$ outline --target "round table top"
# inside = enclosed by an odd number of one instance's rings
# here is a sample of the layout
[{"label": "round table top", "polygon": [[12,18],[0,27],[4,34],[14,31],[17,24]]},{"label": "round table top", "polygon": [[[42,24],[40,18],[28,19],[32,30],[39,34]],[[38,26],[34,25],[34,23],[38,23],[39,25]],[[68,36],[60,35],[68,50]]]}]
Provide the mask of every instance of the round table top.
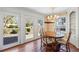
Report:
[{"label": "round table top", "polygon": [[55,38],[61,38],[65,36],[61,35],[56,35],[56,32],[52,32],[46,31],[48,32],[44,32],[44,36],[46,37]]}]

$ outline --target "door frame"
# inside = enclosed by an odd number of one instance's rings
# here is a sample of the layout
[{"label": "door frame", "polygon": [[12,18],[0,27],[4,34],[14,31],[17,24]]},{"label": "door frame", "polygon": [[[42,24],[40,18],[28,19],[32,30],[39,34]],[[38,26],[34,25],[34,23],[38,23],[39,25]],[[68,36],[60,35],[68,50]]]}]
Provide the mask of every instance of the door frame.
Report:
[{"label": "door frame", "polygon": [[[34,40],[35,36],[34,33],[35,35],[34,30],[34,17],[27,15],[21,15],[21,44]],[[33,23],[33,38],[27,39],[26,41],[25,30],[25,25],[28,20],[30,20],[30,18]]]}]

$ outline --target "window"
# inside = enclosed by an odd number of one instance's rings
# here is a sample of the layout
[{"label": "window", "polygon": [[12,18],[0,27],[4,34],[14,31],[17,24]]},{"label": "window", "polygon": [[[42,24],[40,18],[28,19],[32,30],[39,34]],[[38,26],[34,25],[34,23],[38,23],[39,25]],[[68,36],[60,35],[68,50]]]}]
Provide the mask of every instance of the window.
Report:
[{"label": "window", "polygon": [[16,17],[15,16],[7,15],[9,16],[5,16],[3,19],[4,24],[3,22],[4,26],[3,31],[4,39],[3,42],[4,40],[4,45],[16,42],[18,41],[18,32],[19,30],[18,25],[16,21]]},{"label": "window", "polygon": [[56,31],[58,35],[64,35],[66,30],[66,18],[64,17],[59,17],[56,21]]}]

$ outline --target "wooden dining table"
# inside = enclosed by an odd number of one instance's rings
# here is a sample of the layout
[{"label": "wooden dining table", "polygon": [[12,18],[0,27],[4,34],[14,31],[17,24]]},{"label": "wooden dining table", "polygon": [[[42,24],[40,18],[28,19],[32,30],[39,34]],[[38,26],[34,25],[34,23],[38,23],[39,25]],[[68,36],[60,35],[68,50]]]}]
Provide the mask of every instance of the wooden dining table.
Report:
[{"label": "wooden dining table", "polygon": [[62,35],[57,36],[56,32],[49,31],[45,31],[44,33],[44,37],[50,38],[54,38],[57,43],[57,40],[55,39],[59,39],[65,37]]},{"label": "wooden dining table", "polygon": [[49,31],[45,31],[44,34],[44,36],[51,37],[56,35],[56,32]]},{"label": "wooden dining table", "polygon": [[[52,38],[54,39],[56,44],[57,44],[57,39],[60,39],[64,37],[63,35],[58,36],[57,37],[56,32],[55,32],[48,31],[44,32],[44,37],[49,38],[49,39]],[[57,46],[55,51],[59,51],[60,47],[61,46]]]}]

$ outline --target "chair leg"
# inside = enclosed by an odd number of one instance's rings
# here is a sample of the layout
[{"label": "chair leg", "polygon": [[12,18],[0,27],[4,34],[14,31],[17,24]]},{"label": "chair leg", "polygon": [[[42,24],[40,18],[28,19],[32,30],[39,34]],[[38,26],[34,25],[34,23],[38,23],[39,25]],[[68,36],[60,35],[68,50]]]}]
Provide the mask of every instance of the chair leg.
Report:
[{"label": "chair leg", "polygon": [[66,44],[66,52],[70,52],[70,49],[69,44]]},{"label": "chair leg", "polygon": [[66,44],[66,52],[68,52],[68,46]]},{"label": "chair leg", "polygon": [[47,45],[46,45],[45,49],[46,53],[48,49],[47,50]]},{"label": "chair leg", "polygon": [[56,47],[56,52],[59,52],[60,50],[61,44],[57,44]]},{"label": "chair leg", "polygon": [[70,46],[68,50],[70,53]]},{"label": "chair leg", "polygon": [[46,51],[46,53],[48,49],[47,48],[48,47],[47,44],[47,39],[49,38],[46,38],[46,47],[45,46]]},{"label": "chair leg", "polygon": [[70,47],[68,43],[68,52],[70,52]]}]

